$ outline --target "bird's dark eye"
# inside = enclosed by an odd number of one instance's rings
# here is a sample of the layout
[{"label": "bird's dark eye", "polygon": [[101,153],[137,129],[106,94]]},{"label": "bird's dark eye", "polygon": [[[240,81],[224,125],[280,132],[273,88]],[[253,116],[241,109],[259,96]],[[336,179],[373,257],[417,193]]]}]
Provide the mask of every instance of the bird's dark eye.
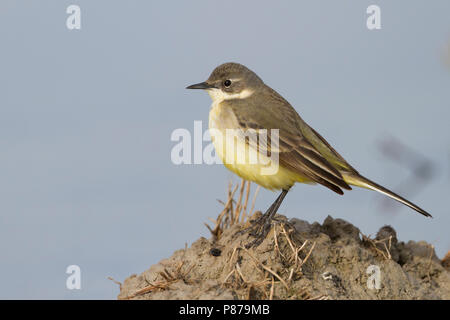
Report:
[{"label": "bird's dark eye", "polygon": [[231,80],[225,80],[224,82],[224,86],[227,87],[231,86]]}]

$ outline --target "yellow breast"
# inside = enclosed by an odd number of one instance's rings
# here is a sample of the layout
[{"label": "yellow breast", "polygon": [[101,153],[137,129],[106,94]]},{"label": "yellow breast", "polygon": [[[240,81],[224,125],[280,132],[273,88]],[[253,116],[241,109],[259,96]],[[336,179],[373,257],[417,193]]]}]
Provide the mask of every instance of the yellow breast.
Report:
[{"label": "yellow breast", "polygon": [[[213,143],[217,154],[227,168],[241,177],[247,180],[255,182],[263,187],[271,190],[288,189],[296,182],[304,182],[309,183],[308,179],[297,174],[280,166],[276,162],[277,170],[268,170],[268,165],[273,160],[262,153],[258,153],[257,149],[252,148],[242,139],[237,138],[233,135],[227,134],[227,129],[234,129],[239,130],[238,122],[231,108],[229,108],[219,102],[213,103],[209,116],[209,127]],[[254,158],[259,160],[255,163]]]}]

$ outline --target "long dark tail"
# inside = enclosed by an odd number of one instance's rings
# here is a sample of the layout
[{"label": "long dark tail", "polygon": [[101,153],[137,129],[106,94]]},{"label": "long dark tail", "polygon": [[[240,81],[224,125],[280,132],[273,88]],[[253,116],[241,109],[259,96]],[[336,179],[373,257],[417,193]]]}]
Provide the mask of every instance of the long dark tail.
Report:
[{"label": "long dark tail", "polygon": [[343,178],[348,184],[373,190],[381,193],[413,209],[418,212],[427,217],[433,217],[429,213],[424,210],[413,203],[398,195],[384,187],[358,174],[348,173],[342,173]]}]

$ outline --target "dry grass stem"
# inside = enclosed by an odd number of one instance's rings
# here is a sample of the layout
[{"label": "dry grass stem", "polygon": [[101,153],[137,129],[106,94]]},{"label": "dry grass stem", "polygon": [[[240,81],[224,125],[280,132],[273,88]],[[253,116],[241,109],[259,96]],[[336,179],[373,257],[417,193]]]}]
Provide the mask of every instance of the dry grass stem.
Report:
[{"label": "dry grass stem", "polygon": [[[371,244],[376,251],[380,254],[387,260],[391,260],[392,258],[390,251],[391,250],[392,240],[392,236],[382,239],[372,239],[369,237],[361,233],[363,241]],[[377,245],[381,245],[384,250],[381,250]]]},{"label": "dry grass stem", "polygon": [[274,281],[274,277],[272,277],[272,282],[270,291],[269,300],[273,300],[274,288],[274,283],[275,285]]},{"label": "dry grass stem", "polygon": [[[225,229],[229,228],[234,225],[240,223],[245,223],[251,215],[255,201],[259,188],[256,189],[251,210],[247,213],[248,204],[250,196],[250,190],[251,182],[242,179],[240,183],[234,186],[230,181],[227,193],[228,198],[226,202],[218,200],[224,207],[223,209],[216,219],[208,218],[214,224],[214,228],[205,223],[206,226],[215,240],[219,239]],[[238,201],[234,201],[234,196],[239,189]]]},{"label": "dry grass stem", "polygon": [[260,265],[263,269],[267,271],[277,278],[286,288],[288,291],[289,289],[289,288],[286,282],[275,272],[266,266],[261,262],[256,259],[245,247],[242,247],[240,248],[247,252],[248,255],[255,261],[256,265]]}]

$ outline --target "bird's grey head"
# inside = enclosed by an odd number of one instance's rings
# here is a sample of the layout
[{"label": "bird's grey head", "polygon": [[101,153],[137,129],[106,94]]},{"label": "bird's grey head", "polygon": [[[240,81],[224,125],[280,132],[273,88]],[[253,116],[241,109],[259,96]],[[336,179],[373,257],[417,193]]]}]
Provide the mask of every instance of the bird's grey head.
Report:
[{"label": "bird's grey head", "polygon": [[200,89],[207,90],[214,102],[219,102],[223,100],[236,99],[243,99],[252,95],[255,91],[264,86],[263,81],[252,71],[243,65],[236,63],[225,63],[215,68],[208,79],[204,82],[188,86],[187,89]]}]

